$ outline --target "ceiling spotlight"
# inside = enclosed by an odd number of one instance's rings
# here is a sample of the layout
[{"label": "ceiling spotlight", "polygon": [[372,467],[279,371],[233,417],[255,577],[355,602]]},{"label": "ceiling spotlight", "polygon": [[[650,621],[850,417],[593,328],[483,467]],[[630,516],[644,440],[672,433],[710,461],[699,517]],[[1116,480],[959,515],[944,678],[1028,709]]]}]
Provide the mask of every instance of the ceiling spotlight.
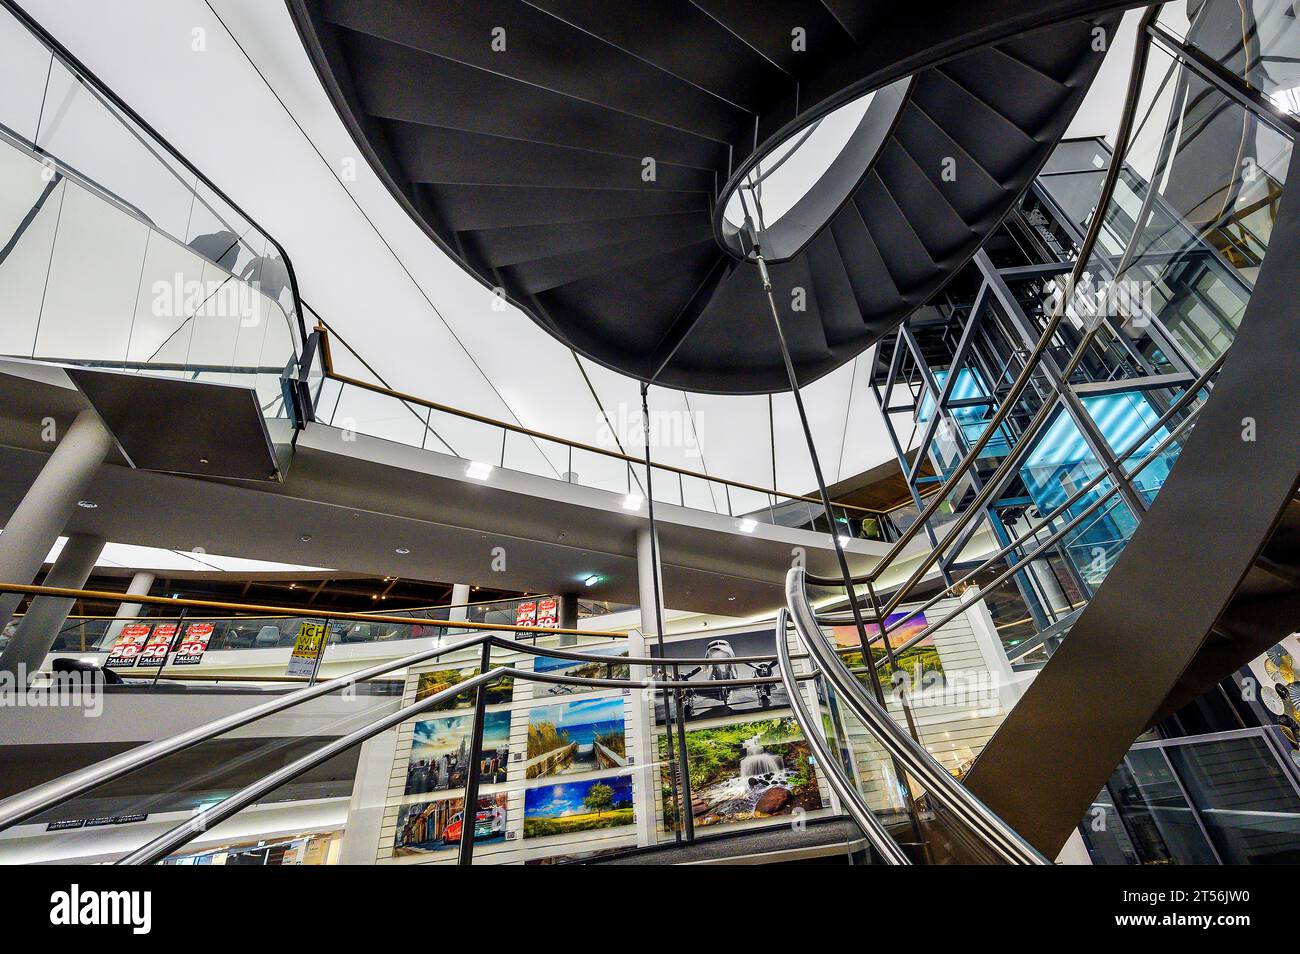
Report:
[{"label": "ceiling spotlight", "polygon": [[728,601],[735,601],[737,597],[732,596],[728,596]]},{"label": "ceiling spotlight", "polygon": [[588,587],[592,587],[600,582],[602,578],[598,575],[593,574],[585,578],[584,585]]},{"label": "ceiling spotlight", "polygon": [[77,500],[77,506],[84,509],[92,510],[98,508],[98,504],[89,500]]},{"label": "ceiling spotlight", "polygon": [[623,502],[623,509],[633,511],[639,510],[645,499],[643,495],[634,492],[626,495]]},{"label": "ceiling spotlight", "polygon": [[753,533],[757,526],[757,521],[750,518],[745,518],[740,521],[739,526],[740,531],[744,533]]},{"label": "ceiling spotlight", "polygon": [[471,461],[466,468],[466,476],[472,479],[479,480],[487,480],[494,469],[492,464],[476,461]]},{"label": "ceiling spotlight", "polygon": [[409,548],[404,547],[396,548],[394,552],[399,555],[406,555],[410,553]]},{"label": "ceiling spotlight", "polygon": [[306,543],[312,540],[312,534],[304,534],[300,536],[300,541]]},{"label": "ceiling spotlight", "polygon": [[202,465],[209,465],[209,458],[199,458],[199,463]]}]

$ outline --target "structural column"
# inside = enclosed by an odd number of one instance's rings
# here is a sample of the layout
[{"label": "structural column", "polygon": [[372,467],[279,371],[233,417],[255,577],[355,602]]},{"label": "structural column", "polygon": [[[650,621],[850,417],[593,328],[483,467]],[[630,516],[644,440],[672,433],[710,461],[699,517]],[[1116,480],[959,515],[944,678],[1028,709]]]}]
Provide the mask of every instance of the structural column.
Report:
[{"label": "structural column", "polygon": [[[115,620],[108,628],[103,646],[111,647],[128,621],[142,615],[143,604],[139,603],[121,603],[115,614]],[[149,593],[156,579],[155,574],[147,571],[136,571],[125,593],[129,596],[143,596]]]},{"label": "structural column", "polygon": [[[577,629],[579,620],[578,605],[578,596],[576,592],[560,594],[559,601],[559,609],[558,626],[562,629]],[[574,645],[577,641],[577,636],[563,635],[558,640],[559,645]]]},{"label": "structural column", "polygon": [[[0,656],[0,671],[14,674],[21,684],[42,665],[75,602],[71,597],[38,596],[33,599],[8,645]],[[70,536],[44,581],[46,586],[73,589],[82,589],[90,576],[106,544],[102,537],[85,534],[75,534]]]},{"label": "structural column", "polygon": [[[658,642],[661,636],[658,627],[658,618],[662,616],[663,607],[662,602],[663,585],[661,568],[654,558],[657,545],[652,547],[652,531],[648,524],[637,528],[637,548],[638,586],[641,622],[641,631],[648,647]],[[656,574],[658,578],[658,599],[656,592]],[[659,612],[655,613],[657,602]]]},{"label": "structural column", "polygon": [[451,597],[451,607],[448,618],[449,621],[463,622],[467,620],[467,605],[471,591],[470,584],[455,583],[453,587]]},{"label": "structural column", "polygon": [[[28,584],[34,579],[65,526],[72,509],[83,496],[113,443],[111,435],[93,410],[87,409],[78,415],[54,450],[0,535],[0,582]],[[0,631],[9,622],[21,599],[19,594],[0,595]]]}]

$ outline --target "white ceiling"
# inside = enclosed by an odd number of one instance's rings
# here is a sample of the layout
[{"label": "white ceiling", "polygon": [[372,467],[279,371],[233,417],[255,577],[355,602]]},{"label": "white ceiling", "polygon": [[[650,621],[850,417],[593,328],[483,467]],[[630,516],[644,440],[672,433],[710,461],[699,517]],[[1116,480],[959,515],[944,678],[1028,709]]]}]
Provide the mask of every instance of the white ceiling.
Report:
[{"label": "white ceiling", "polygon": [[[24,0],[25,8],[274,236],[293,259],[303,296],[367,359],[392,387],[461,408],[590,443],[606,443],[601,414],[613,421],[628,453],[640,453],[634,428],[618,427],[640,411],[638,383],[576,356],[515,309],[493,310],[493,297],[434,245],[399,206],[360,156],[317,79],[282,2],[266,0]],[[652,448],[655,459],[767,486],[774,481],[767,397],[723,397],[651,389],[651,409],[692,416],[664,429],[687,438],[660,442]],[[804,390],[827,482],[844,479],[893,456],[865,380],[867,354]],[[815,484],[792,399],[787,394],[773,399],[776,487],[804,493]],[[1079,134],[1102,132],[1122,97],[1126,64],[1109,64],[1099,88],[1076,124]],[[346,354],[336,348],[340,370],[368,378],[363,369],[345,366]],[[1120,43],[1126,62],[1131,38]]]}]

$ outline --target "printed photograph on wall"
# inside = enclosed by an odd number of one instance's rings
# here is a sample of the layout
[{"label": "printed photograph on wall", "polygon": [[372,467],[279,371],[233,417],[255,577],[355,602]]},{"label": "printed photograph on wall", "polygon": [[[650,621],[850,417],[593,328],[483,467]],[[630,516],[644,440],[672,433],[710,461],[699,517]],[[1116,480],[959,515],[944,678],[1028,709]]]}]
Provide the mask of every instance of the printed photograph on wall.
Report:
[{"label": "printed photograph on wall", "polygon": [[[470,749],[472,742],[473,714],[418,721],[414,726],[414,736],[408,764],[405,794],[417,794],[465,787],[468,778]],[[506,782],[511,715],[510,711],[486,712],[484,724],[483,753],[480,780],[483,784]]]},{"label": "printed photograph on wall", "polygon": [[[682,709],[686,721],[751,713],[789,706],[789,699],[780,683],[748,687],[730,687],[709,685],[718,681],[773,676],[777,674],[775,661],[761,662],[738,662],[735,657],[771,655],[775,653],[774,633],[769,630],[669,642],[664,645],[665,658],[705,658],[718,660],[718,665],[686,665],[678,668],[678,677],[699,686],[683,692]],[[663,693],[656,695],[656,721],[661,724],[665,721]],[[659,657],[659,647],[652,642],[648,644],[648,655]],[[671,668],[666,675],[673,676]]]},{"label": "printed photograph on wall", "polygon": [[[534,661],[534,672],[566,675],[588,678],[630,679],[630,669],[627,663],[618,660],[628,654],[624,645],[603,647],[583,648],[577,650],[587,654],[610,657],[610,663],[578,661],[559,657],[539,656]],[[542,683],[533,683],[533,696],[555,696],[594,691],[593,689],[575,686],[549,685]]]},{"label": "printed photograph on wall", "polygon": [[[768,817],[791,815],[797,808],[810,813],[823,807],[809,748],[793,718],[778,718],[687,731],[686,746],[695,827],[700,828]],[[670,829],[676,824],[665,735],[658,738],[665,826]]]},{"label": "printed photograph on wall", "polygon": [[620,696],[585,699],[531,709],[529,715],[527,750],[525,769],[525,778],[572,774],[621,767],[628,765],[625,741],[624,699]]},{"label": "printed photograph on wall", "polygon": [[[451,798],[402,806],[398,816],[394,844],[394,855],[398,857],[442,851],[458,847],[465,821],[462,798]],[[507,796],[503,793],[479,798],[473,825],[473,836],[476,846],[494,843],[505,840],[507,820]]]},{"label": "printed photograph on wall", "polygon": [[[417,681],[415,701],[420,701],[477,675],[480,671],[477,666],[440,668],[419,673]],[[512,699],[513,679],[504,679],[486,687],[488,705],[507,703]],[[474,706],[474,690],[468,690],[435,707],[434,711],[450,711]]]},{"label": "printed photograph on wall", "polygon": [[632,776],[622,776],[601,779],[581,780],[544,785],[526,790],[525,797],[524,838],[534,838],[632,825],[635,820],[633,804]]},{"label": "printed photograph on wall", "polygon": [[[918,643],[895,653],[897,668],[893,671],[886,662],[886,652],[878,639],[871,647],[883,682],[887,684],[893,680],[896,672],[906,674],[913,686],[921,686],[923,677],[931,673],[942,676],[944,670],[931,633]],[[842,659],[861,679],[866,680],[866,671],[862,665],[862,654],[858,632],[854,626],[836,626],[831,629]],[[891,647],[899,647],[923,631],[929,624],[924,613],[919,613],[888,634]],[[886,616],[886,626],[893,626],[909,614],[907,610]],[[866,626],[869,635],[879,634],[879,626],[869,622]]]}]

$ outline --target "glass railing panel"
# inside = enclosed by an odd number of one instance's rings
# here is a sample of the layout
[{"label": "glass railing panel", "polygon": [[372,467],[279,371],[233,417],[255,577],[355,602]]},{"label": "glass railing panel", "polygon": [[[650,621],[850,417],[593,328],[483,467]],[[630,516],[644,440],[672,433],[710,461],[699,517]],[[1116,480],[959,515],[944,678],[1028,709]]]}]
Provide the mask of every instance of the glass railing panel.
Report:
[{"label": "glass railing panel", "polygon": [[[645,474],[643,466],[638,467],[623,460],[579,448],[572,448],[572,464],[568,471],[568,482],[625,496],[631,493],[645,495]],[[671,498],[665,498],[665,485],[669,484],[670,478],[666,473],[655,469],[654,478],[656,501],[668,499],[675,500],[677,491],[675,475],[671,478]]]},{"label": "glass railing panel", "polygon": [[505,435],[502,464],[506,469],[554,479],[562,477],[568,465],[568,447],[561,443],[507,431]]},{"label": "glass railing panel", "polygon": [[72,185],[64,192],[35,345],[35,356],[69,360],[113,358],[122,356],[130,339],[132,320],[136,311],[139,271],[149,233],[147,226],[80,188]]},{"label": "glass railing panel", "polygon": [[[70,184],[31,156],[0,140],[0,206],[0,249],[7,249],[0,263],[0,351],[9,354],[30,356],[34,353],[50,262],[55,243],[61,207]],[[0,16],[0,24],[7,22]]]},{"label": "glass railing panel", "polygon": [[51,53],[14,19],[7,15],[0,15],[0,122],[29,143],[35,140],[45,90],[45,80],[51,66]]},{"label": "glass railing panel", "polygon": [[331,425],[348,432],[370,436],[418,447],[426,434],[425,416],[427,409],[417,407],[390,396],[351,386],[344,386],[331,418]]},{"label": "glass railing panel", "polygon": [[108,193],[136,208],[155,228],[173,236],[184,236],[194,201],[195,178],[192,174],[180,175],[172,163],[165,161],[159,147],[149,142],[138,129],[57,59],[51,71],[36,145],[95,182]]}]

